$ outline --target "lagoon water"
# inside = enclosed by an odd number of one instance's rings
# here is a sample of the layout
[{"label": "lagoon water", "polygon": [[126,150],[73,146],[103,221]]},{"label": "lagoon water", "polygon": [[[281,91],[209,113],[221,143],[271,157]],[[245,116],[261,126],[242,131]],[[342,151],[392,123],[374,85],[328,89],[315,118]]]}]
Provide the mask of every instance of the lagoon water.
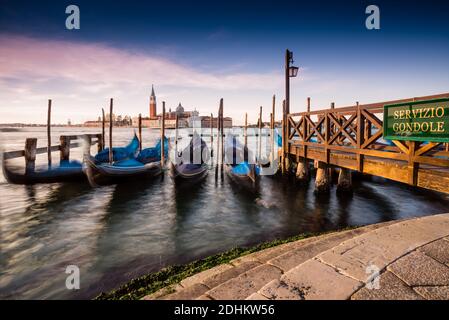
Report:
[{"label": "lagoon water", "polygon": [[[329,196],[316,196],[313,192],[313,181],[307,186],[298,186],[275,177],[262,177],[260,189],[256,194],[243,191],[226,178],[216,180],[212,169],[206,179],[197,185],[176,185],[168,175],[151,181],[138,181],[92,189],[88,183],[35,185],[31,186],[9,185],[0,173],[0,299],[87,299],[114,288],[136,276],[155,271],[172,264],[184,263],[238,246],[246,246],[278,238],[284,238],[304,232],[318,232],[385,221],[448,212],[449,196],[433,192],[416,189],[380,178],[354,179],[354,193],[352,197],[337,196],[333,188]],[[0,142],[3,150],[23,149],[25,137],[38,137],[38,146],[46,145],[45,128],[25,128],[0,133]],[[73,291],[65,289],[66,269],[70,264],[80,267],[81,289]],[[132,128],[118,128],[114,130],[114,145],[124,145],[132,136]],[[72,134],[89,131],[97,133],[99,129],[53,128],[53,140],[56,145],[60,134]],[[160,132],[146,129],[144,133],[144,147],[153,145]],[[71,159],[81,159],[81,149],[72,150]],[[45,163],[46,155],[39,155],[38,162]],[[23,165],[23,158],[11,164]],[[56,162],[59,156],[55,152],[53,156]],[[183,143],[189,142],[185,137]]]}]

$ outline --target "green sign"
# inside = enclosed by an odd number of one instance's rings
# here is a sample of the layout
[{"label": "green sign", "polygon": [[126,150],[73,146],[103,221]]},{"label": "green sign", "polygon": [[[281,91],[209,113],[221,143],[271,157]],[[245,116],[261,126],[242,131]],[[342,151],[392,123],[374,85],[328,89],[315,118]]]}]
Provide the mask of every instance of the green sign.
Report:
[{"label": "green sign", "polygon": [[415,102],[411,102],[384,106],[383,135],[385,140],[405,140],[418,141],[441,142],[449,142],[449,98],[432,100]]}]

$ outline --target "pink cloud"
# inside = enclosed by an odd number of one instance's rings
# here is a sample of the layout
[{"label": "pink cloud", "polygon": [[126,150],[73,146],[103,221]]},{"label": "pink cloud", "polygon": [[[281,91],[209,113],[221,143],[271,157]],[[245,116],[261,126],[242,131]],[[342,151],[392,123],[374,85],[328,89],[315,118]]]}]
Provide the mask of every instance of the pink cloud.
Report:
[{"label": "pink cloud", "polygon": [[0,35],[0,77],[7,78],[31,79],[36,81],[54,78],[76,81],[90,86],[96,83],[99,89],[103,88],[110,89],[110,86],[116,83],[124,84],[147,84],[155,83],[162,85],[205,88],[224,90],[229,89],[239,89],[243,87],[250,89],[260,89],[265,87],[268,81],[272,83],[274,78],[281,79],[280,74],[274,72],[266,74],[236,73],[221,75],[197,71],[193,68],[146,54],[131,52],[99,44],[77,43],[67,41],[34,39],[30,38]]}]

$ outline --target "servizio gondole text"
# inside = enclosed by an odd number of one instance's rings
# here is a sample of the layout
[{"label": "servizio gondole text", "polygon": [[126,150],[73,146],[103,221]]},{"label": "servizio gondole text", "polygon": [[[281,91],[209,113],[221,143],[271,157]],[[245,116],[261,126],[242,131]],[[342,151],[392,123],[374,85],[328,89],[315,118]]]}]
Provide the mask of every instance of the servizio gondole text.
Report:
[{"label": "servizio gondole text", "polygon": [[[443,107],[425,107],[423,108],[408,110],[397,110],[393,112],[393,120],[402,120],[425,119],[443,119],[445,111]],[[395,122],[391,128],[396,132],[428,132],[443,133],[445,129],[444,128],[444,121],[423,121],[421,122]]]}]

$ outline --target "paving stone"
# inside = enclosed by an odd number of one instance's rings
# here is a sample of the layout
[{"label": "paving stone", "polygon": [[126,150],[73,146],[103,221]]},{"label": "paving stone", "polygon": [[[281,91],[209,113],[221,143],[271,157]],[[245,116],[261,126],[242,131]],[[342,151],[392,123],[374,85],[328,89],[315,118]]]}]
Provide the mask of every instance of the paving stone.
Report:
[{"label": "paving stone", "polygon": [[253,254],[250,254],[243,256],[230,261],[229,264],[233,266],[238,266],[245,263],[249,262],[253,262],[255,261],[261,263]]},{"label": "paving stone", "polygon": [[292,242],[291,242],[274,247],[270,248],[251,254],[253,256],[259,261],[263,263],[265,263],[271,259],[272,259],[281,255],[293,249],[298,246],[301,246],[308,243],[316,241],[315,237],[311,237],[313,238],[309,238]]},{"label": "paving stone", "polygon": [[423,286],[419,287],[414,287],[414,290],[417,292],[425,298],[429,300],[449,300],[449,286]]},{"label": "paving stone", "polygon": [[280,270],[273,266],[264,264],[248,271],[208,291],[207,294],[214,299],[223,300],[241,300],[246,298],[257,291],[267,283],[274,279],[280,278],[282,274]]},{"label": "paving stone", "polygon": [[435,241],[424,246],[420,248],[419,247],[419,251],[423,252],[430,257],[444,264],[449,264],[449,241],[443,240],[445,239],[441,239],[436,241]]},{"label": "paving stone", "polygon": [[181,281],[180,283],[183,287],[187,287],[192,285],[196,283],[201,283],[205,280],[213,276],[233,268],[233,266],[229,264],[223,264],[212,268],[196,274]]},{"label": "paving stone", "polygon": [[344,241],[357,235],[361,233],[362,231],[351,230],[346,232],[333,234],[327,237],[325,237],[317,241],[308,243],[291,250],[284,254],[274,259],[268,261],[268,263],[278,267],[285,272],[314,257],[320,253],[334,247]]},{"label": "paving stone", "polygon": [[197,298],[203,295],[209,288],[202,284],[197,283],[190,286],[186,288],[184,288],[174,293],[166,295],[160,298],[162,300],[192,300]]},{"label": "paving stone", "polygon": [[449,285],[449,268],[424,254],[423,252],[415,251],[401,258],[389,266],[388,265],[388,270],[392,272],[410,286],[436,286]]},{"label": "paving stone", "polygon": [[408,286],[401,280],[389,271],[386,271],[380,275],[379,280],[380,289],[364,287],[355,293],[351,298],[353,300],[422,300],[423,298],[415,292],[412,288]]},{"label": "paving stone", "polygon": [[182,290],[183,288],[181,285],[177,284],[173,285],[171,285],[161,289],[149,295],[148,295],[141,299],[143,300],[155,300],[172,293]]},{"label": "paving stone", "polygon": [[283,281],[277,279],[272,281],[260,289],[258,292],[263,295],[273,300],[304,300],[304,296],[305,296],[304,292],[308,288],[299,288],[291,287]]},{"label": "paving stone", "polygon": [[[287,272],[281,279],[287,286],[289,290],[299,293],[301,297],[307,300],[330,300],[328,299],[334,300],[349,299],[352,294],[362,286],[362,283],[356,280],[343,275],[339,273],[334,269],[316,260],[310,260]],[[279,297],[285,296],[285,293],[280,293]],[[274,294],[276,294],[276,290],[274,290]]]},{"label": "paving stone", "polygon": [[373,265],[377,267],[381,270],[391,263],[399,257],[404,255],[423,245],[440,238],[449,232],[449,215],[434,216],[417,219],[401,222],[368,232],[352,239],[348,240],[337,246],[319,255],[318,259],[323,262],[336,268],[342,273],[361,281],[366,281],[368,277],[367,268]]},{"label": "paving stone", "polygon": [[264,296],[258,293],[253,293],[253,294],[246,298],[245,300],[267,300],[269,299]]},{"label": "paving stone", "polygon": [[261,265],[261,263],[256,261],[247,261],[241,263],[238,265],[224,271],[220,273],[214,274],[207,278],[202,281],[203,284],[210,288],[213,288],[229,280],[238,276],[243,273],[256,267]]}]

